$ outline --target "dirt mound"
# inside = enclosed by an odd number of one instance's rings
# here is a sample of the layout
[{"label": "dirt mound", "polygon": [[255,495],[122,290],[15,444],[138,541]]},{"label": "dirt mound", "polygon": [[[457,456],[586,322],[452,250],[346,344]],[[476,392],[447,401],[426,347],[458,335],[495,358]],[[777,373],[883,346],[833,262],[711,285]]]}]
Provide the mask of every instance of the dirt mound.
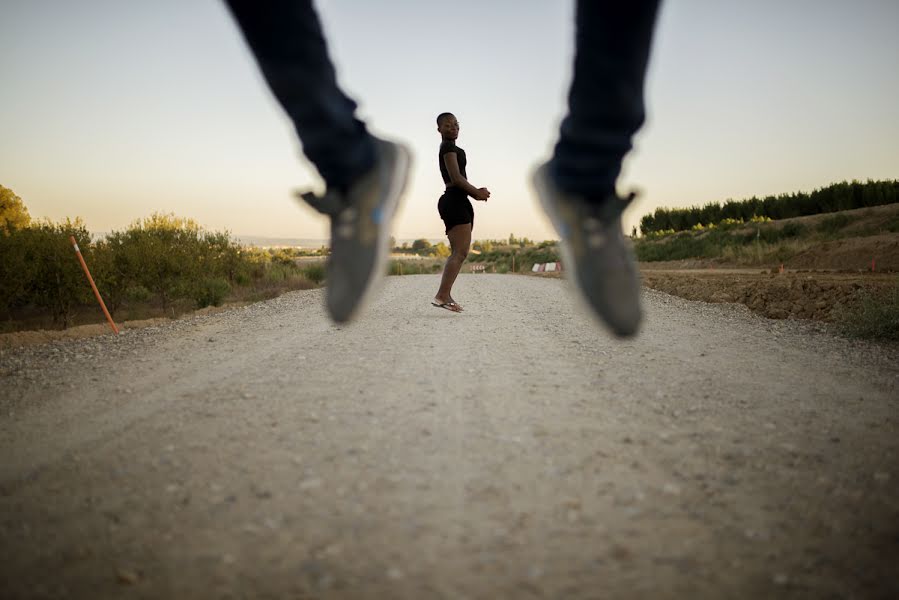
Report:
[{"label": "dirt mound", "polygon": [[897,284],[897,277],[889,274],[876,274],[854,275],[835,273],[788,272],[782,273],[715,270],[699,271],[650,270],[646,268],[643,272],[643,283],[648,287],[687,299],[718,303],[726,302],[743,304],[761,315],[776,319],[795,318],[828,321],[834,319],[834,309],[840,305],[852,305],[858,301],[863,290],[876,293]]},{"label": "dirt mound", "polygon": [[[862,291],[878,293],[890,286],[899,285],[899,234],[895,230],[899,214],[899,205],[891,205],[788,219],[765,224],[766,227],[782,228],[791,223],[802,226],[804,231],[820,233],[786,243],[787,257],[781,262],[753,267],[721,259],[696,258],[684,260],[641,263],[644,284],[651,288],[692,300],[739,303],[764,316],[777,319],[796,318],[828,321],[834,319],[834,308],[840,305],[851,305],[858,301]],[[821,232],[829,229],[834,237],[820,239]],[[782,263],[785,272],[779,272]]]}]

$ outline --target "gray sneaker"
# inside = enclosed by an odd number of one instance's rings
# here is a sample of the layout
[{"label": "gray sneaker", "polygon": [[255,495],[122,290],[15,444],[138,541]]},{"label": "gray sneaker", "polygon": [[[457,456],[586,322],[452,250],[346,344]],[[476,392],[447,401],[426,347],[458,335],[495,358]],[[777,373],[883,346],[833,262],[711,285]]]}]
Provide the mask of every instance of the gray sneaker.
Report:
[{"label": "gray sneaker", "polygon": [[351,185],[345,194],[332,189],[320,197],[308,192],[300,196],[315,209],[331,218],[331,247],[327,267],[326,307],[335,322],[348,322],[362,307],[376,284],[384,274],[389,247],[390,226],[405,187],[411,163],[411,155],[407,148],[399,144],[377,139],[377,162],[371,170]]},{"label": "gray sneaker", "polygon": [[550,178],[547,166],[543,165],[536,170],[533,179],[541,204],[560,236],[563,266],[583,299],[617,336],[633,336],[637,331],[641,320],[640,295],[640,283],[633,253],[621,230],[621,214],[635,194],[623,199],[613,195],[601,204],[589,204],[584,198],[568,194],[558,189]]}]

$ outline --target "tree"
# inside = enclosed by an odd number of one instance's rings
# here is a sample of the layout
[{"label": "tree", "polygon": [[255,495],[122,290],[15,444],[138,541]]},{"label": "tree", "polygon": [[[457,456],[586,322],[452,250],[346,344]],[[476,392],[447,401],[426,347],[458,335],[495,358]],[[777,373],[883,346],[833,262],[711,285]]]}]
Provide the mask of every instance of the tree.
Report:
[{"label": "tree", "polygon": [[417,239],[413,241],[411,248],[413,252],[426,251],[431,248],[430,242],[426,239]]},{"label": "tree", "polygon": [[433,247],[434,255],[441,258],[445,258],[451,256],[451,250],[444,242],[440,242]]},{"label": "tree", "polygon": [[5,234],[11,231],[25,228],[30,224],[31,218],[22,200],[10,189],[0,185],[0,234]]},{"label": "tree", "polygon": [[200,227],[195,221],[165,214],[156,213],[150,217],[134,222],[125,233],[123,271],[132,276],[135,283],[155,293],[162,303],[162,307],[165,312],[173,300],[189,296],[192,284],[200,280],[202,272],[202,244]]},{"label": "tree", "polygon": [[22,233],[27,233],[26,250],[26,263],[29,267],[30,281],[27,298],[37,306],[46,309],[50,312],[54,322],[65,328],[69,326],[76,306],[90,301],[92,294],[75,254],[68,236],[74,236],[83,255],[89,261],[92,253],[90,235],[79,218],[73,221],[68,219],[64,222],[56,223],[46,221],[33,225]]},{"label": "tree", "polygon": [[10,310],[28,303],[28,292],[32,279],[32,263],[27,255],[29,236],[31,232],[27,229],[22,230],[13,230],[5,234],[0,234],[0,317],[5,318],[10,317]]},{"label": "tree", "polygon": [[115,231],[93,245],[90,269],[97,285],[103,295],[104,301],[108,309],[113,316],[126,298],[127,292],[133,280],[130,273],[125,272],[123,265],[125,234]]}]

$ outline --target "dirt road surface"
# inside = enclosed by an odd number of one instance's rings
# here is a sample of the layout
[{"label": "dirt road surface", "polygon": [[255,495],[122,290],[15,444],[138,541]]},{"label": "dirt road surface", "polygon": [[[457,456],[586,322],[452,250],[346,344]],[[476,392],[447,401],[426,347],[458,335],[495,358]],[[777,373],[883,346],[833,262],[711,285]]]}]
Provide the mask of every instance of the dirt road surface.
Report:
[{"label": "dirt road surface", "polygon": [[646,326],[635,341],[616,341],[575,309],[565,281],[500,275],[462,275],[455,294],[467,311],[459,315],[429,306],[437,276],[391,277],[359,322],[339,328],[325,318],[320,290],[292,293],[265,303],[110,336],[4,350],[0,359],[0,597],[7,598],[896,598],[899,587],[899,351],[837,338],[821,323],[767,320],[735,305],[692,302],[646,290]]}]

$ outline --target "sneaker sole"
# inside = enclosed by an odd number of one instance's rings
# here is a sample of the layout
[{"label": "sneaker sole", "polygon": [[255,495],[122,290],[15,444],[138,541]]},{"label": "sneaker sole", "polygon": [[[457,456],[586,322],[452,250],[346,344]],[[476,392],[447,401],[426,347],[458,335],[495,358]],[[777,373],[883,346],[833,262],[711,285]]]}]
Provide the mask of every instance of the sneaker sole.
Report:
[{"label": "sneaker sole", "polygon": [[614,327],[597,309],[586,294],[577,279],[576,263],[573,257],[573,253],[562,232],[563,228],[560,224],[560,219],[557,215],[554,207],[549,199],[556,190],[551,189],[546,177],[541,174],[541,169],[537,169],[532,176],[532,182],[536,189],[540,205],[549,218],[560,238],[559,243],[563,261],[563,271],[566,265],[573,267],[570,272],[573,276],[563,278],[567,280],[569,288],[574,288],[578,304],[581,310],[589,314],[618,337],[630,337],[636,334],[637,329],[632,330]]},{"label": "sneaker sole", "polygon": [[[538,200],[541,207],[550,220],[553,226],[560,238],[559,243],[563,261],[563,271],[566,265],[574,266],[576,264],[573,260],[573,254],[563,234],[559,219],[555,211],[555,207],[548,201],[551,191],[545,177],[541,175],[540,169],[532,175],[532,181],[537,191]],[[591,307],[590,312],[595,314],[592,306],[584,295],[580,286],[569,277],[565,277],[569,282],[569,286],[573,285],[576,289],[576,294],[582,304],[582,308]]]},{"label": "sneaker sole", "polygon": [[388,202],[384,207],[384,215],[376,243],[375,256],[372,274],[364,288],[355,306],[345,318],[339,319],[332,314],[332,318],[339,323],[347,323],[363,311],[372,297],[372,293],[380,284],[384,276],[389,240],[393,219],[400,205],[402,197],[405,192],[412,160],[411,154],[406,147],[398,143],[394,143],[397,155],[388,186]]}]

